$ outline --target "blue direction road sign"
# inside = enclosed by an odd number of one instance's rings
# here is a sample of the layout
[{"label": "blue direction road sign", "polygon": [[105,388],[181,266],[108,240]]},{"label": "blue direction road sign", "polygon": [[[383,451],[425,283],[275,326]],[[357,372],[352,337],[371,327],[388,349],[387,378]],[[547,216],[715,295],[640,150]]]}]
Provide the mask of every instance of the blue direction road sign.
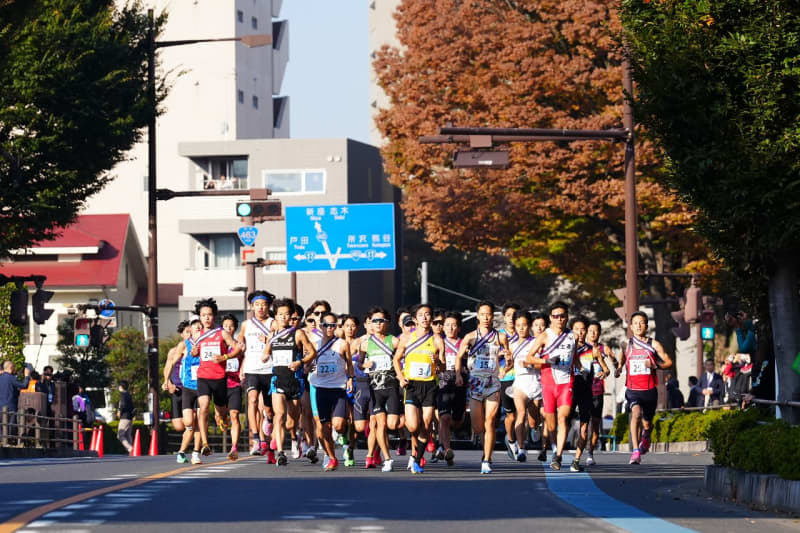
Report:
[{"label": "blue direction road sign", "polygon": [[104,299],[99,302],[98,306],[105,306],[111,308],[100,311],[101,316],[109,318],[114,316],[115,310],[112,308],[116,305],[112,300],[108,299]]},{"label": "blue direction road sign", "polygon": [[240,226],[237,232],[241,242],[245,246],[250,247],[254,245],[258,234],[258,228],[254,226]]},{"label": "blue direction road sign", "polygon": [[291,207],[285,207],[287,250],[287,271],[372,270],[395,270],[395,242],[394,205],[390,203],[376,204],[355,204]]}]

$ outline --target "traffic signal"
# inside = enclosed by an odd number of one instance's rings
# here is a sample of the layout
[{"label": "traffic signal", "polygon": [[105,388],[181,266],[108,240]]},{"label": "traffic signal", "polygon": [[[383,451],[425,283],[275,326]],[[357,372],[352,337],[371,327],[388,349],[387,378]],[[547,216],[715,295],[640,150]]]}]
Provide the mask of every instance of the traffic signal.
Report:
[{"label": "traffic signal", "polygon": [[48,291],[41,289],[37,289],[33,296],[33,319],[36,324],[44,324],[49,318],[55,310],[44,308],[44,304],[48,302],[54,295],[54,292]]},{"label": "traffic signal", "polygon": [[671,313],[673,320],[677,323],[676,327],[670,329],[671,333],[676,337],[681,340],[687,340],[690,336],[691,333],[689,324],[685,321],[685,313],[682,309],[681,311],[675,311]]},{"label": "traffic signal", "polygon": [[18,326],[27,326],[28,322],[27,308],[28,306],[28,293],[27,289],[23,288],[14,291],[11,295],[10,318],[11,324]]},{"label": "traffic signal", "polygon": [[700,317],[701,332],[701,336],[702,340],[714,340],[715,336],[715,314],[713,310],[703,310]]},{"label": "traffic signal", "polygon": [[90,344],[91,319],[84,317],[76,317],[74,320],[74,346],[84,348],[88,347]]},{"label": "traffic signal", "polygon": [[101,325],[93,325],[90,329],[90,333],[89,346],[96,348],[100,348],[104,345],[105,328]]},{"label": "traffic signal", "polygon": [[685,319],[687,323],[696,323],[700,315],[700,311],[702,310],[702,296],[700,287],[691,286],[685,290],[685,301],[686,301],[684,309]]},{"label": "traffic signal", "polygon": [[280,200],[249,200],[236,202],[236,216],[241,217],[281,217],[281,204]]}]

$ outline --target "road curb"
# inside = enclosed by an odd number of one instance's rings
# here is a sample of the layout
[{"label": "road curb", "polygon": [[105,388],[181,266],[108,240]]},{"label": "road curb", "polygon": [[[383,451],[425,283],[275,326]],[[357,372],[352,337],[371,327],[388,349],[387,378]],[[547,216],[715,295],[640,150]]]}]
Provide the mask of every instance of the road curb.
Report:
[{"label": "road curb", "polygon": [[[708,441],[683,441],[681,442],[656,442],[651,444],[650,451],[657,453],[685,453],[706,452],[710,450]],[[630,443],[624,443],[617,446],[617,451],[630,452],[631,450]]]},{"label": "road curb", "polygon": [[755,505],[765,510],[776,510],[795,513],[800,513],[800,481],[785,480],[776,475],[759,474],[716,465],[705,466],[704,484],[707,491],[716,496],[733,500],[739,503]]},{"label": "road curb", "polygon": [[19,459],[42,458],[60,458],[83,457],[98,457],[97,452],[93,451],[78,451],[66,448],[26,448],[0,447],[0,459]]}]

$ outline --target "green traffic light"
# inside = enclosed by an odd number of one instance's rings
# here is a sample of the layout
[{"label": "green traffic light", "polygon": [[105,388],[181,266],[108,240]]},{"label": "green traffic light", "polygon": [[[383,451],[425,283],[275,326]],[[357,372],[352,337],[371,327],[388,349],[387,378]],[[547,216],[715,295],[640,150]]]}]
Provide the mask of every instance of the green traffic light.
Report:
[{"label": "green traffic light", "polygon": [[242,217],[250,216],[252,212],[252,207],[250,203],[241,203],[237,204],[237,214]]}]

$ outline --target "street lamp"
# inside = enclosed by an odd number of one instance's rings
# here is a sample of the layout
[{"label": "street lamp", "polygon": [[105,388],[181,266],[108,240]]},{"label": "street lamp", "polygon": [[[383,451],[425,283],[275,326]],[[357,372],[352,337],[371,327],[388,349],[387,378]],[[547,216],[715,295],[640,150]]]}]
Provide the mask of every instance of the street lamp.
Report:
[{"label": "street lamp", "polygon": [[272,36],[268,34],[251,35],[239,37],[179,40],[171,41],[155,41],[154,11],[149,8],[148,13],[149,24],[148,31],[148,98],[153,109],[148,124],[148,279],[147,294],[151,331],[151,339],[148,350],[149,385],[154,407],[153,420],[154,428],[158,427],[159,420],[158,409],[158,393],[159,389],[158,372],[158,345],[159,341],[158,318],[157,235],[157,202],[158,196],[156,174],[156,102],[155,61],[156,49],[161,48],[188,45],[200,43],[237,41],[251,48],[264,46],[272,44]]}]

